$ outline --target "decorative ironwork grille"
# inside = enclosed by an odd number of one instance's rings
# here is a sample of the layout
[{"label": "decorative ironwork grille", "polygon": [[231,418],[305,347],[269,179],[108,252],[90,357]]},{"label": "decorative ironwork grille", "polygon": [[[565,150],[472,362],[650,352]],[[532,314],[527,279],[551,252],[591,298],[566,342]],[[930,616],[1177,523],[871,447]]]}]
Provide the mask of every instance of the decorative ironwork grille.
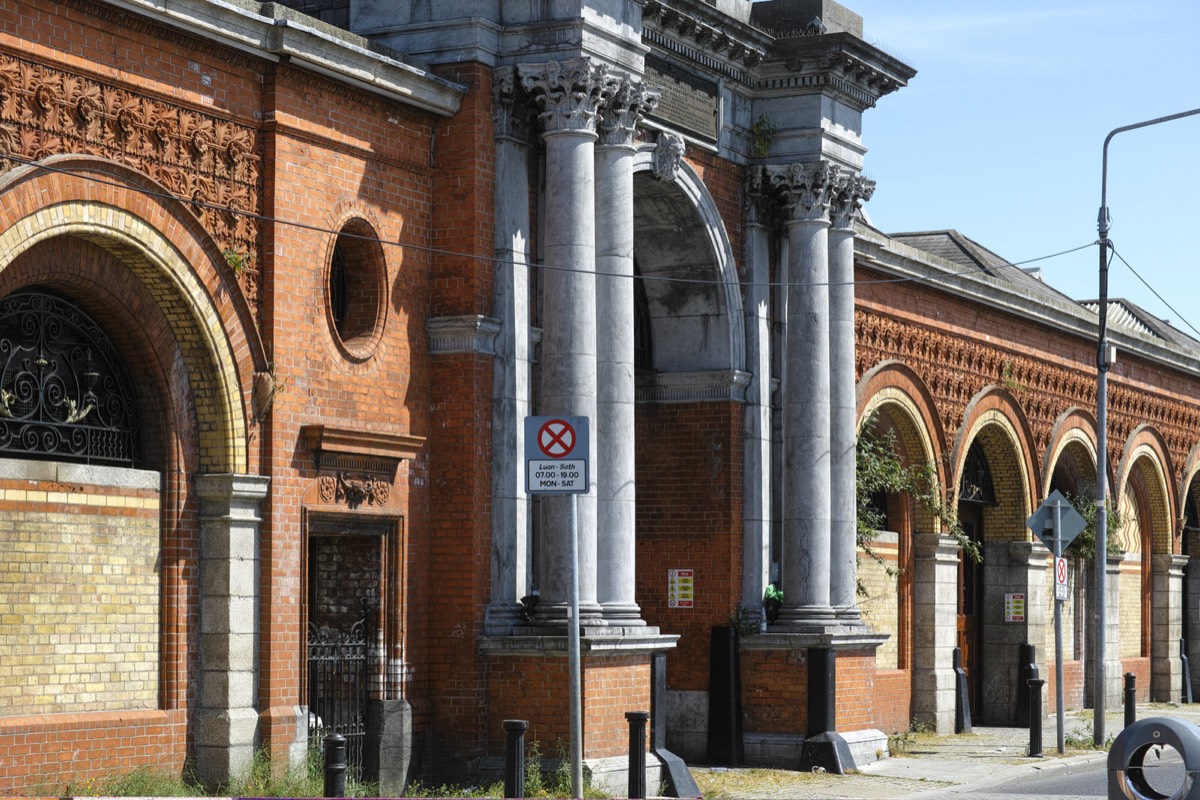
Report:
[{"label": "decorative ironwork grille", "polygon": [[986,456],[978,441],[972,444],[967,454],[960,483],[960,501],[996,505],[996,500],[992,478]]},{"label": "decorative ironwork grille", "polygon": [[318,748],[325,735],[338,733],[347,739],[347,766],[361,773],[367,728],[367,707],[371,657],[370,644],[372,640],[370,602],[368,598],[362,598],[363,614],[348,631],[338,632],[309,623],[307,648],[309,723],[309,742]]},{"label": "decorative ironwork grille", "polygon": [[139,426],[135,396],[117,351],[102,329],[86,314],[66,300],[43,291],[21,291],[0,300],[0,452],[36,457],[50,457],[135,466],[140,460]]}]

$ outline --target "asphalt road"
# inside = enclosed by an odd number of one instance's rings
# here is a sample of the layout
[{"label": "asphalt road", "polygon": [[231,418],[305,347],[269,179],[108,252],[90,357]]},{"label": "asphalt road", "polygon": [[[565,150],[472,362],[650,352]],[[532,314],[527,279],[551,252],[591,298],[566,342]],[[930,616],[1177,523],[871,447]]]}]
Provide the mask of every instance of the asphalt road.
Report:
[{"label": "asphalt road", "polygon": [[[983,793],[972,793],[973,800],[1014,800],[1032,797],[1056,798],[1060,800],[1091,800],[1109,797],[1107,767],[1103,761],[1098,761],[1081,770],[1018,778]],[[1168,746],[1159,753],[1151,751],[1146,755],[1143,772],[1146,781],[1151,788],[1163,796],[1172,797],[1182,785],[1185,777],[1185,770],[1179,753]]]}]

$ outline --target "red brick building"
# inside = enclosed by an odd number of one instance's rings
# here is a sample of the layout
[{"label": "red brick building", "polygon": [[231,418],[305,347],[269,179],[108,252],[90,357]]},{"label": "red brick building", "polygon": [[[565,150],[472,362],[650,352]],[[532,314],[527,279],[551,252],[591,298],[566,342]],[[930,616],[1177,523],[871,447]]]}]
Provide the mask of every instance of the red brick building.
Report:
[{"label": "red brick building", "polygon": [[[1000,723],[1015,716],[1018,646],[1033,643],[1046,669],[1051,571],[1024,522],[1052,487],[1079,494],[1095,483],[1094,314],[955,232],[884,236],[857,213],[874,188],[862,178],[864,113],[915,73],[864,39],[862,19],[829,0],[604,0],[542,13],[508,4],[311,2],[159,5],[145,0],[32,0],[0,9],[0,707],[0,791],[60,790],[66,781],[149,764],[180,771],[188,758],[204,782],[227,785],[262,747],[279,764],[298,764],[320,735],[346,732],[356,763],[395,793],[412,776],[441,780],[494,770],[504,749],[503,720],[523,718],[545,754],[569,740],[569,518],[578,525],[583,751],[596,781],[624,785],[629,711],[655,709],[659,737],[684,758],[799,764],[819,734],[833,734],[860,760],[913,722],[954,725],[954,648],[965,654],[977,716]],[[1196,343],[1137,309],[1123,307],[1111,393],[1110,484],[1126,510],[1109,581],[1108,693],[1126,670],[1157,700],[1178,692],[1187,552],[1197,466]],[[963,560],[933,514],[903,497],[885,498],[888,526],[874,547],[898,572],[855,558],[854,433],[866,423],[894,433],[908,462],[935,464],[946,498],[985,552],[980,566]],[[571,517],[569,498],[527,492],[525,417],[589,418],[591,483]],[[1088,577],[1076,563],[1066,672],[1070,704],[1089,702]],[[807,686],[814,659],[829,657],[834,719],[815,720]],[[779,617],[765,621],[761,601],[771,581],[785,590]],[[1020,621],[1003,611],[1013,595],[1028,600]]]}]

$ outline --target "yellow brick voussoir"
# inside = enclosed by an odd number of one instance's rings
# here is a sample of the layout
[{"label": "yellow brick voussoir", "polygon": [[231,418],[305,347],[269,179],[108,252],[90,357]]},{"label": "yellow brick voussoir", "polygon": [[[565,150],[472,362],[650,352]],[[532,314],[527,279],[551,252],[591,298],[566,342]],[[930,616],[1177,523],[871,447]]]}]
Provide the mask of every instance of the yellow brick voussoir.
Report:
[{"label": "yellow brick voussoir", "polygon": [[[199,277],[170,240],[161,232],[127,210],[94,202],[58,203],[33,212],[12,225],[0,235],[0,272],[38,243],[59,236],[69,235],[103,239],[120,244],[123,250],[138,255],[147,271],[138,270],[164,308],[181,338],[195,340],[207,354],[208,363],[189,363],[193,380],[216,386],[209,396],[220,399],[196,410],[209,419],[201,421],[202,429],[213,431],[202,445],[205,471],[245,472],[247,468],[245,417],[236,361],[228,338],[223,335],[220,317]],[[179,305],[186,305],[186,315],[178,315]],[[173,291],[163,292],[164,284],[169,284]]]}]

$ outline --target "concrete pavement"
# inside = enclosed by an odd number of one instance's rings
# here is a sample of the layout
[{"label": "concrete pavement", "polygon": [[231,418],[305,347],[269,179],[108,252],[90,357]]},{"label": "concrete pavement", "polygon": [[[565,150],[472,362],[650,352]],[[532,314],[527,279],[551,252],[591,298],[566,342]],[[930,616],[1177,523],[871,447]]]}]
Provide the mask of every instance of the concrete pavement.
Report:
[{"label": "concrete pavement", "polygon": [[[1066,714],[1065,726],[1067,751],[1063,756],[1057,752],[1057,723],[1053,715],[1043,721],[1043,758],[1028,758],[1029,731],[1021,728],[976,727],[972,733],[955,735],[909,734],[894,740],[897,752],[893,757],[870,764],[852,775],[810,774],[777,770],[692,767],[692,771],[708,800],[781,800],[792,797],[807,800],[913,800],[917,798],[1003,796],[1002,785],[1019,777],[1061,772],[1103,769],[1108,750],[1091,750],[1093,712],[1089,709]],[[1139,705],[1137,717],[1174,717],[1200,724],[1200,704],[1186,705],[1157,703]],[[1110,742],[1123,728],[1123,709],[1106,715],[1105,733]]]}]

